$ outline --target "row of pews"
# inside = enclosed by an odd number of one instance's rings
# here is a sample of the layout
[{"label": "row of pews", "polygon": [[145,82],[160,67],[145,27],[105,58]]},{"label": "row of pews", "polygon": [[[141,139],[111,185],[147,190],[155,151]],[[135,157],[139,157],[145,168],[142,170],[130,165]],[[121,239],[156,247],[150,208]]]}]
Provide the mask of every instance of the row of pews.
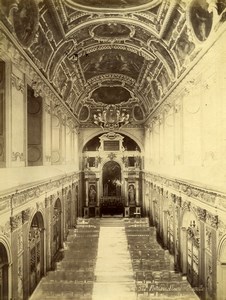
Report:
[{"label": "row of pews", "polygon": [[67,238],[67,241],[64,243],[63,258],[60,262],[58,262],[55,271],[51,271],[43,278],[32,299],[55,300],[91,300],[92,296],[93,286],[95,279],[94,273],[95,269],[98,246],[99,230],[100,227],[98,219],[78,219],[76,229],[71,229]]},{"label": "row of pews", "polygon": [[129,250],[131,258],[136,288],[137,299],[140,300],[156,299],[160,300],[178,299],[195,300],[199,299],[192,289],[186,278],[179,273],[174,271],[174,263],[173,258],[168,251],[161,248],[156,239],[155,227],[149,227],[148,219],[143,218],[139,219],[134,219],[129,219],[125,220],[125,228]]}]

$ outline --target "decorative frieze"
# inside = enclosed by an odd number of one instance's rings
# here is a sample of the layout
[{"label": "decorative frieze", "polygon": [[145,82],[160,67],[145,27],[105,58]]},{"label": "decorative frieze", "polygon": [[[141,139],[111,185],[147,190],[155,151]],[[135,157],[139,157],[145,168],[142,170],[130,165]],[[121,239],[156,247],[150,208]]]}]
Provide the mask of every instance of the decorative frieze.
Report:
[{"label": "decorative frieze", "polygon": [[226,207],[226,195],[215,192],[209,191],[203,188],[199,187],[199,188],[195,187],[190,184],[187,184],[183,182],[179,182],[168,178],[162,177],[159,175],[147,173],[145,176],[146,177],[148,181],[152,182],[155,184],[160,185],[160,184],[171,188],[175,190],[175,192],[180,192],[188,196],[212,205],[215,205],[220,206],[224,208]]},{"label": "decorative frieze", "polygon": [[13,193],[6,196],[4,196],[0,197],[0,207],[1,211],[2,211],[7,208],[13,207],[14,208],[18,207],[32,200],[33,199],[37,198],[43,194],[61,186],[64,184],[68,184],[69,183],[78,181],[78,174],[73,174],[69,176],[66,176],[63,178],[57,180],[46,182],[37,186],[33,188],[29,188],[20,192]]},{"label": "decorative frieze", "polygon": [[12,197],[11,195],[7,195],[7,196],[0,197],[0,211],[2,212],[7,209],[10,209],[11,203],[11,197]]}]

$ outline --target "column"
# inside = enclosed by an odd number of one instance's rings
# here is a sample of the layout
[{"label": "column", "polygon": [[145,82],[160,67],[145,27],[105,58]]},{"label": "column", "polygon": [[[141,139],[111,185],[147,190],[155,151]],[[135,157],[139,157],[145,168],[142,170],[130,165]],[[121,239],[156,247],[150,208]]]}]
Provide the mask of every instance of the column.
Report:
[{"label": "column", "polygon": [[181,266],[182,274],[187,274],[187,228],[183,227],[181,227],[181,246],[180,244],[181,248],[180,246],[181,251],[180,256],[181,254]]},{"label": "column", "polygon": [[125,196],[125,206],[129,206],[128,199],[128,179],[126,179],[124,180],[125,184],[124,182],[124,186],[125,194],[124,192]]},{"label": "column", "polygon": [[164,210],[163,213],[163,243],[164,247],[168,248],[167,247],[167,234],[168,230],[167,225],[168,214],[168,210]]},{"label": "column", "polygon": [[98,178],[96,181],[97,194],[96,198],[97,197],[96,207],[97,206],[101,205],[100,204],[100,185],[99,187],[100,182]]},{"label": "column", "polygon": [[86,199],[85,206],[88,207],[89,200],[88,197],[88,180],[86,180]]},{"label": "column", "polygon": [[135,185],[136,189],[136,206],[139,206],[140,205],[139,200],[139,184],[137,180],[136,181]]}]

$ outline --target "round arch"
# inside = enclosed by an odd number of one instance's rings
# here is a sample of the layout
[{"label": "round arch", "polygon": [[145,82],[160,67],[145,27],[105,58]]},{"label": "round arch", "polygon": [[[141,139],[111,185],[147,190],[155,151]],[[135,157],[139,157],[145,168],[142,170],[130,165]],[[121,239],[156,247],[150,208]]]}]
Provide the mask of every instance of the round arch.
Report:
[{"label": "round arch", "polygon": [[12,259],[10,250],[8,242],[5,238],[1,237],[0,238],[0,275],[1,273],[0,280],[0,299],[7,300],[9,299],[9,287],[10,277],[9,279],[10,274],[9,270],[9,266],[11,263],[11,259]]},{"label": "round arch", "polygon": [[179,260],[180,264],[180,268],[183,274],[185,274],[188,276],[188,280],[192,285],[196,284],[196,277],[193,276],[194,272],[194,267],[195,269],[197,265],[193,266],[193,256],[198,250],[197,251],[197,246],[194,244],[193,239],[189,238],[190,231],[194,231],[194,238],[198,237],[200,231],[199,228],[199,223],[197,215],[194,210],[186,208],[183,211],[180,222],[180,241],[179,239],[180,247],[180,255],[179,253],[180,258]]},{"label": "round arch", "polygon": [[224,282],[225,284],[226,280],[226,233],[220,240],[217,252],[217,262],[218,260],[217,267],[217,297],[215,298],[219,299],[223,299],[222,296],[225,295],[226,290]]},{"label": "round arch", "polygon": [[72,192],[70,188],[67,194],[66,201],[67,205],[66,206],[67,211],[66,212],[66,221],[68,229],[72,227],[72,210],[73,212],[72,205]]},{"label": "round arch", "polygon": [[218,252],[218,256],[217,257],[220,263],[222,263],[226,264],[226,235],[224,235],[221,239],[219,243],[218,249],[217,254]]},{"label": "round arch", "polygon": [[198,222],[198,217],[194,210],[184,209],[186,210],[183,210],[181,218],[181,227],[186,227],[187,229],[190,225],[191,220],[192,218],[192,222],[194,218],[196,222],[197,220]]},{"label": "round arch", "polygon": [[[102,131],[104,130],[100,129],[96,129],[98,130],[94,132],[88,136],[84,138],[84,139],[80,145],[79,152],[82,152],[83,149],[86,144],[92,139],[102,134],[107,133]],[[142,154],[144,151],[144,145],[139,141],[137,137],[136,137],[132,134],[123,129],[119,131],[121,132],[115,132],[119,134],[125,134],[123,135],[127,136],[133,140],[139,147]]]},{"label": "round arch", "polygon": [[44,219],[42,214],[40,211],[36,211],[30,220],[29,233],[29,259],[28,261],[30,262],[29,269],[29,293],[32,294],[32,293],[44,275],[44,262],[45,258],[44,243]]}]

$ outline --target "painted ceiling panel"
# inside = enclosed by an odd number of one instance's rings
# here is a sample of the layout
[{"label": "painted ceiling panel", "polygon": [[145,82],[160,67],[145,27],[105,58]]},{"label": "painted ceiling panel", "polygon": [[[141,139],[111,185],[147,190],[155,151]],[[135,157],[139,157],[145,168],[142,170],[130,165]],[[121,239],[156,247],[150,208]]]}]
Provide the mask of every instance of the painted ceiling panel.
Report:
[{"label": "painted ceiling panel", "polygon": [[95,102],[102,102],[106,104],[119,104],[119,103],[128,101],[131,97],[131,95],[129,92],[129,91],[122,87],[116,86],[112,87],[108,87],[104,86],[97,89],[91,94],[91,98],[94,99]]},{"label": "painted ceiling panel", "polygon": [[111,9],[115,8],[118,9],[123,8],[136,7],[141,5],[148,4],[151,2],[155,2],[157,1],[143,0],[110,0],[106,1],[98,0],[88,0],[90,1],[84,0],[71,0],[67,2],[81,5],[86,7],[99,8],[107,8]]},{"label": "painted ceiling panel", "polygon": [[110,73],[118,73],[126,75],[135,79],[139,76],[139,72],[142,67],[144,59],[140,56],[123,50],[118,50],[113,49],[109,50],[102,50],[97,52],[91,53],[87,56],[83,56],[80,60],[82,69],[84,73],[86,80],[90,79],[91,77],[103,74]]},{"label": "painted ceiling panel", "polygon": [[154,113],[159,105],[164,105],[165,97],[169,91],[176,87],[184,75],[192,66],[194,60],[203,48],[226,20],[226,1],[193,0],[189,1],[153,0],[32,0],[9,1],[0,0],[0,16],[4,25],[46,78],[50,81],[56,91],[67,106],[81,122],[83,126],[94,126],[94,115],[103,118],[108,108],[113,112],[117,112],[119,118],[125,119],[125,115],[129,116],[128,120],[122,124],[128,126],[138,126]]}]

